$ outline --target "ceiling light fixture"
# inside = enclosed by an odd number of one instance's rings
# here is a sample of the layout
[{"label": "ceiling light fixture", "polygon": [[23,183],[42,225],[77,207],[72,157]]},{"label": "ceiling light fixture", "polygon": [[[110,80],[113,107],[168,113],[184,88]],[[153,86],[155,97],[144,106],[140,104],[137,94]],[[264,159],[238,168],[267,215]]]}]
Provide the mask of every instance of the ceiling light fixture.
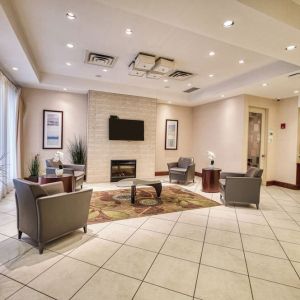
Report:
[{"label": "ceiling light fixture", "polygon": [[128,35],[132,35],[133,33],[132,29],[128,28],[125,30],[125,33]]},{"label": "ceiling light fixture", "polygon": [[244,64],[245,62],[242,58],[240,61],[239,59],[239,64]]},{"label": "ceiling light fixture", "polygon": [[288,45],[285,49],[285,50],[290,51],[294,50],[298,47],[295,45]]},{"label": "ceiling light fixture", "polygon": [[66,62],[67,67],[68,66],[69,66],[73,65],[69,62]]},{"label": "ceiling light fixture", "polygon": [[63,88],[64,92],[65,91],[69,90],[67,88]]},{"label": "ceiling light fixture", "polygon": [[232,20],[226,20],[223,24],[224,28],[229,28],[233,26],[234,25],[234,21]]},{"label": "ceiling light fixture", "polygon": [[70,43],[68,43],[65,45],[69,48],[74,48],[74,45]]},{"label": "ceiling light fixture", "polygon": [[298,94],[299,92],[299,90],[295,90],[294,93],[294,94]]},{"label": "ceiling light fixture", "polygon": [[262,86],[265,87],[269,85],[267,83],[263,83]]},{"label": "ceiling light fixture", "polygon": [[108,70],[107,69],[103,69],[103,72],[107,72]]},{"label": "ceiling light fixture", "polygon": [[71,20],[75,20],[76,19],[76,15],[75,14],[71,12],[67,12],[66,15],[67,18]]},{"label": "ceiling light fixture", "polygon": [[17,71],[19,70],[18,67],[12,67],[12,70]]},{"label": "ceiling light fixture", "polygon": [[214,74],[209,74],[209,77],[212,78],[214,77]]},{"label": "ceiling light fixture", "polygon": [[214,56],[215,54],[215,52],[214,51],[210,51],[209,54],[209,56]]}]

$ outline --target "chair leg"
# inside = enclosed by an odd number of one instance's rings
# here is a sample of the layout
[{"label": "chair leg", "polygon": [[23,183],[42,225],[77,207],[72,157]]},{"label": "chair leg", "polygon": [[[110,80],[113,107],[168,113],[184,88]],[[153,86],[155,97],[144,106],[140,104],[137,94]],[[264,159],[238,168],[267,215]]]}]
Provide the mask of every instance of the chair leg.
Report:
[{"label": "chair leg", "polygon": [[39,254],[43,254],[44,247],[44,243],[39,242],[38,244],[39,250]]},{"label": "chair leg", "polygon": [[87,225],[84,225],[83,227],[84,233],[87,233]]},{"label": "chair leg", "polygon": [[18,233],[18,239],[21,239],[22,233],[23,232],[19,230]]}]

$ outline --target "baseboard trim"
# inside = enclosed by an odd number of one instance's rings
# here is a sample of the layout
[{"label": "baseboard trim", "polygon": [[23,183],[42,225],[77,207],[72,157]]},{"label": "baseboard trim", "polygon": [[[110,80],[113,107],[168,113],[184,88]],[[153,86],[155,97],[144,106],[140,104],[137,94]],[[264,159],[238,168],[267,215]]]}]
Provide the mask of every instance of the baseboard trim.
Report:
[{"label": "baseboard trim", "polygon": [[[169,172],[167,171],[155,171],[155,176],[162,176],[169,175]],[[199,177],[202,177],[202,173],[198,172],[195,172],[195,175]]]},{"label": "baseboard trim", "polygon": [[271,186],[273,185],[282,187],[294,190],[300,190],[300,186],[296,186],[298,185],[283,182],[274,180],[270,181],[267,181],[266,184],[267,186]]}]

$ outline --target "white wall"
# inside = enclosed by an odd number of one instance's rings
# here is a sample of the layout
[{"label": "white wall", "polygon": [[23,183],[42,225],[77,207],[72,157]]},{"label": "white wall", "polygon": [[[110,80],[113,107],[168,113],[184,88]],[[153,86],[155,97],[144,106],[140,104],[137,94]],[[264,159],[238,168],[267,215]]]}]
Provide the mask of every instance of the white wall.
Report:
[{"label": "white wall", "polygon": [[216,155],[215,166],[227,171],[244,171],[245,162],[243,154],[244,148],[244,134],[245,112],[245,104],[243,96],[238,96],[236,97],[199,106],[193,109],[193,155],[195,159],[197,172],[202,172],[202,168],[209,166],[209,161],[207,157],[207,150],[213,151]]},{"label": "white wall", "polygon": [[[192,140],[193,136],[192,133],[193,129],[192,114],[192,108],[188,107],[179,106],[163,104],[157,104],[157,114],[156,137],[156,159],[155,170],[159,172],[168,170],[167,165],[168,162],[177,161],[180,156],[188,157],[193,156],[192,149]],[[165,150],[165,125],[167,119],[173,119],[178,120],[178,150]]]},{"label": "white wall", "polygon": [[60,110],[64,112],[63,143],[63,151],[65,155],[64,161],[68,162],[69,160],[68,150],[67,149],[69,141],[73,139],[75,135],[86,138],[87,99],[87,95],[52,91],[46,90],[23,88],[22,91],[22,96],[24,103],[23,134],[23,142],[21,147],[23,159],[23,172],[25,176],[28,175],[28,165],[31,159],[35,154],[39,153],[41,161],[42,173],[45,169],[45,159],[52,158],[54,154],[57,150],[42,150],[43,136],[43,110]]}]

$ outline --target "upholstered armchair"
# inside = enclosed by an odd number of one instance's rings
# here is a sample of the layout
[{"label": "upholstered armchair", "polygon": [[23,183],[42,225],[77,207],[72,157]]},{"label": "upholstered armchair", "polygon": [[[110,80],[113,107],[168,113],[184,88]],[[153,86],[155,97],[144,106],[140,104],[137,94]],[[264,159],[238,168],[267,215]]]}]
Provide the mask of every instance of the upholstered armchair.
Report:
[{"label": "upholstered armchair", "polygon": [[220,181],[220,195],[221,199],[225,202],[225,205],[232,204],[240,203],[249,204],[255,204],[258,210],[259,209],[260,197],[260,191],[262,180],[262,176],[263,170],[255,167],[250,167],[246,173],[238,173],[222,172]]},{"label": "upholstered armchair", "polygon": [[194,183],[195,169],[194,158],[188,158],[180,157],[178,161],[179,162],[176,162],[168,163],[169,177],[170,182],[173,180],[175,180],[186,183],[193,181]]},{"label": "upholstered armchair", "polygon": [[85,165],[69,164],[63,164],[60,162],[54,162],[53,159],[47,159],[46,162],[46,174],[55,174],[55,169],[57,169],[61,163],[62,167],[63,165],[63,170],[64,174],[69,174],[73,176],[74,178],[74,184],[75,188],[81,187],[80,188],[82,189],[85,173]]},{"label": "upholstered armchair", "polygon": [[23,232],[38,243],[39,251],[42,255],[45,244],[82,227],[86,234],[87,228],[87,224],[90,202],[92,193],[92,189],[69,193],[65,193],[62,182],[51,183],[43,185],[20,179],[14,179],[15,192],[17,211],[17,220],[18,238],[20,239]]}]

